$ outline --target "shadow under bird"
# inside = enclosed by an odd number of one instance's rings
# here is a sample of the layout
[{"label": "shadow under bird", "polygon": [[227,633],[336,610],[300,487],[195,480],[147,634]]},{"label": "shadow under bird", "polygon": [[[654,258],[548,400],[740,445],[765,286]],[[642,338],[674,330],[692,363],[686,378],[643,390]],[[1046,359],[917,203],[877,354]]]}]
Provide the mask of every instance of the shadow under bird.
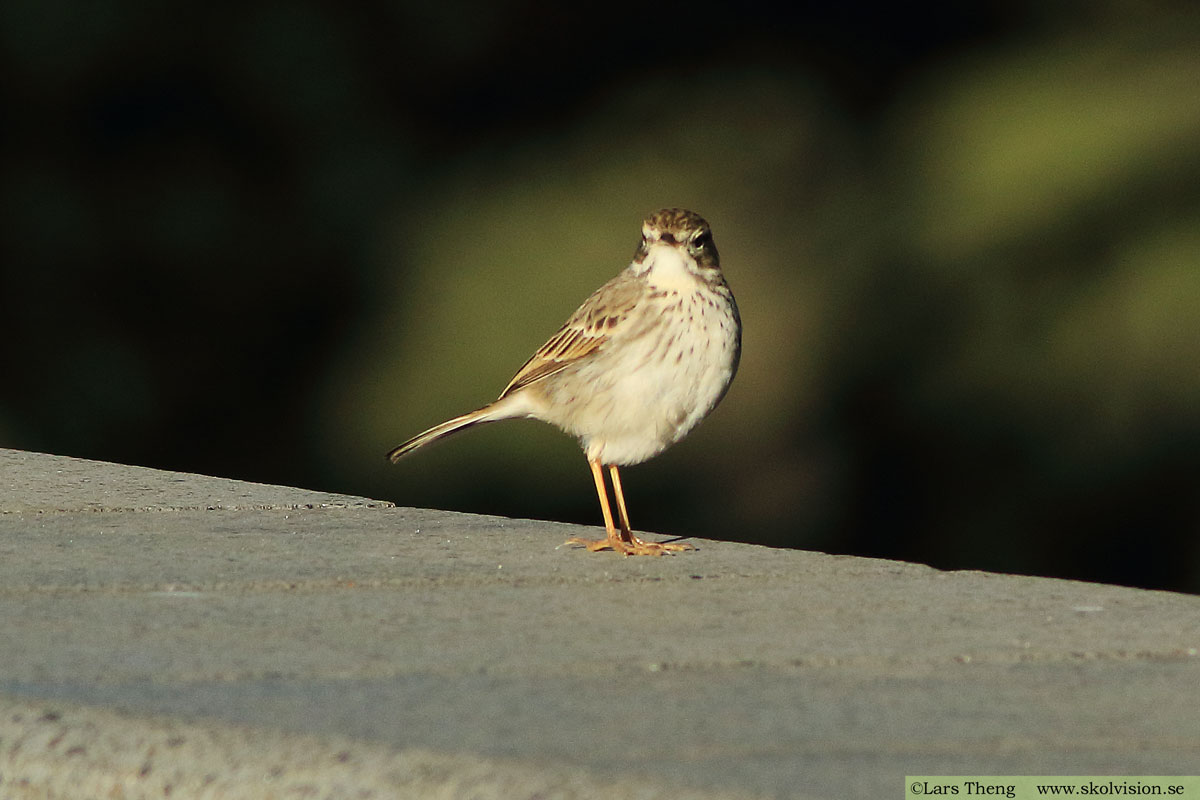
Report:
[{"label": "shadow under bird", "polygon": [[[524,364],[494,402],[428,429],[389,452],[392,463],[425,445],[475,425],[515,418],[541,419],[578,438],[592,471],[606,528],[606,538],[595,540],[574,537],[567,541],[594,551],[610,549],[626,555],[655,555],[692,548],[687,544],[650,542],[632,534],[617,467],[642,463],[685,437],[722,400],[737,370],[741,344],[741,323],[735,299],[722,274],[710,227],[698,214],[682,209],[663,209],[646,218],[632,264],[593,293],[540,349]],[[614,524],[604,475],[608,469],[619,516],[619,527]]]}]

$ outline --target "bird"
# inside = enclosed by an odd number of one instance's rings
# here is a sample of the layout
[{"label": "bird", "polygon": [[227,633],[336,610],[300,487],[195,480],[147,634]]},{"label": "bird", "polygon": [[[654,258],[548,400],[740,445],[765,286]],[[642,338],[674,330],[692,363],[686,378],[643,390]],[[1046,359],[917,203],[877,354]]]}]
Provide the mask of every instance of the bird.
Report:
[{"label": "bird", "polygon": [[[594,551],[609,550],[628,556],[657,556],[695,548],[688,544],[647,541],[635,535],[631,528],[618,468],[642,463],[684,438],[725,396],[736,373],[741,353],[741,321],[735,298],[723,274],[709,224],[697,213],[676,207],[658,210],[644,220],[641,237],[631,264],[588,297],[553,336],[522,365],[497,399],[475,410],[440,423],[392,449],[387,456],[394,463],[421,447],[476,425],[517,418],[530,418],[546,422],[577,438],[587,460],[596,487],[606,531],[604,539],[571,538],[564,543]],[[604,477],[607,470],[619,514],[615,525]]]}]

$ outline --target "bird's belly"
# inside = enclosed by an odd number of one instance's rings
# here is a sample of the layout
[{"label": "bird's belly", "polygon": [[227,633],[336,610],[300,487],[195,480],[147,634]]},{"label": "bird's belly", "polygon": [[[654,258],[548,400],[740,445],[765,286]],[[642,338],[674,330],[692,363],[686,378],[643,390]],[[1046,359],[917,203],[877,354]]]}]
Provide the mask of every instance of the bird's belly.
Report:
[{"label": "bird's belly", "polygon": [[737,362],[737,339],[718,315],[697,310],[692,319],[664,315],[654,329],[598,354],[552,388],[544,420],[579,438],[589,459],[597,459],[605,464],[630,465],[647,460],[684,437],[716,406],[731,382]]}]

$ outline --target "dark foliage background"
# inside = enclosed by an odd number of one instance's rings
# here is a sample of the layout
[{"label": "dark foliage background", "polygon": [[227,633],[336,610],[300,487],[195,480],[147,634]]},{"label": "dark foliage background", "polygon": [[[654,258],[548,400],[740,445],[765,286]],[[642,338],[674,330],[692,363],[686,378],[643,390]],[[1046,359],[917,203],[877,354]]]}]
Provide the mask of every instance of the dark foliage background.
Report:
[{"label": "dark foliage background", "polygon": [[685,443],[625,477],[636,526],[649,530],[1193,591],[1200,588],[1200,17],[1193,2],[798,3],[578,4],[541,2],[168,4],[11,0],[0,6],[0,367],[0,445],[389,498],[400,503],[597,523],[588,472],[572,441],[531,422],[486,428],[391,468],[382,453],[426,425],[486,402],[585,295],[629,261],[643,215],[665,204],[693,207],[711,220],[746,324],[743,370],[721,409]]}]

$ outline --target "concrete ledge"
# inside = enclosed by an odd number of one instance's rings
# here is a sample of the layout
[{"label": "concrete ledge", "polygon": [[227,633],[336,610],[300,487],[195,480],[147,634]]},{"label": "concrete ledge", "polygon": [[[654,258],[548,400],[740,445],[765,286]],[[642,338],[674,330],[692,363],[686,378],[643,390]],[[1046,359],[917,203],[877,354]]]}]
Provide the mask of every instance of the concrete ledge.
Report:
[{"label": "concrete ledge", "polygon": [[1200,684],[1200,597],[1086,583],[974,572],[941,572],[919,565],[697,540],[698,551],[660,559],[629,559],[558,546],[569,536],[596,531],[568,525],[399,508],[371,500],[0,450],[0,577],[5,644],[0,650],[0,797],[69,797],[72,785],[126,786],[126,797],[162,796],[162,780],[180,776],[170,797],[624,797],[743,796],[835,798],[900,795],[905,774],[1200,774],[1200,719],[1189,701]]},{"label": "concrete ledge", "polygon": [[226,725],[190,723],[174,719],[128,716],[94,708],[0,698],[0,742],[5,747],[0,793],[5,798],[50,798],[169,797],[259,800],[265,797],[388,799],[393,798],[507,800],[511,798],[558,798],[635,797],[647,800],[733,800],[744,795],[692,791],[640,781],[599,781],[583,770],[413,750],[401,751],[336,736],[317,737]]},{"label": "concrete ledge", "polygon": [[0,513],[25,513],[205,510],[251,510],[341,507],[393,507],[392,503],[362,498],[233,480],[0,448]]}]

